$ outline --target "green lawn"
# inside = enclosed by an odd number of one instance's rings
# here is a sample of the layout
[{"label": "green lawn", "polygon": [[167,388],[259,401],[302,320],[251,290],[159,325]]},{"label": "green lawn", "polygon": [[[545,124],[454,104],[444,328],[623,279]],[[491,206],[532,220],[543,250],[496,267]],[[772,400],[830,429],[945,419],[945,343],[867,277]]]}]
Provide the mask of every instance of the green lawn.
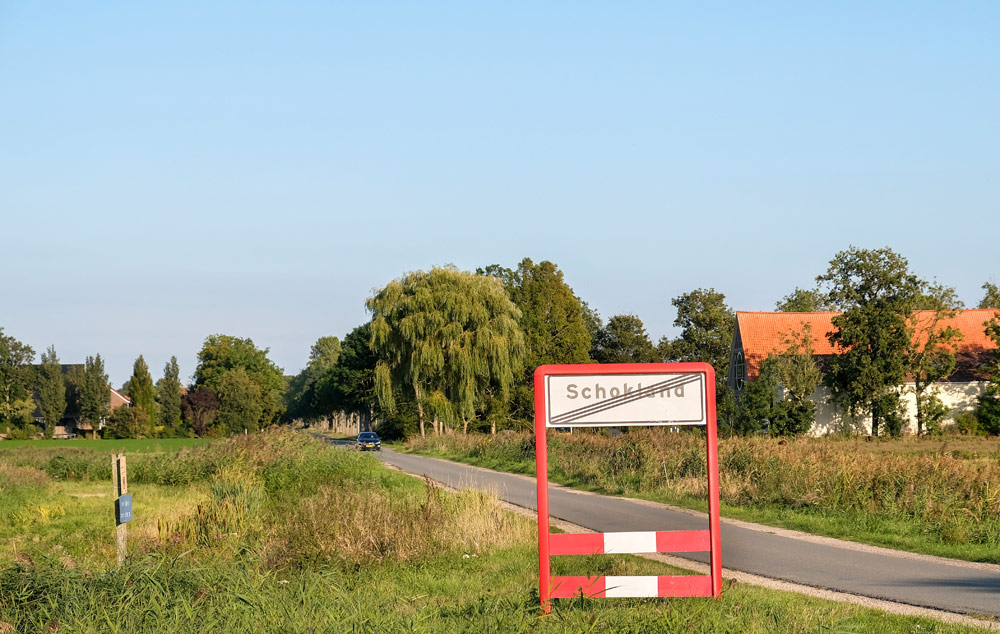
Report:
[{"label": "green lawn", "polygon": [[0,450],[15,450],[23,447],[36,448],[74,448],[91,449],[96,451],[155,452],[175,451],[182,448],[199,446],[212,442],[212,438],[173,438],[151,439],[100,439],[94,440],[78,438],[74,439],[5,440],[0,441]]}]

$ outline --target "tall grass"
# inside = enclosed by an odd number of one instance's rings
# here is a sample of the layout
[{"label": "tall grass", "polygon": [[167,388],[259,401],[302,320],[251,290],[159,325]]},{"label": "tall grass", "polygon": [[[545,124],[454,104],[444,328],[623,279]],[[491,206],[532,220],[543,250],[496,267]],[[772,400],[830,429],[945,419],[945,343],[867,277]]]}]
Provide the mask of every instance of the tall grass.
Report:
[{"label": "tall grass", "polygon": [[[66,568],[52,559],[0,570],[0,632],[24,634],[70,632],[77,634],[163,634],[213,632],[252,633],[425,633],[458,632],[494,633],[667,632],[754,634],[830,632],[863,632],[867,634],[984,632],[975,628],[941,623],[929,619],[891,615],[847,604],[840,604],[739,584],[726,584],[722,599],[579,599],[555,601],[551,615],[540,614],[536,590],[535,555],[531,547],[519,546],[474,558],[440,556],[419,564],[387,563],[360,571],[311,567],[283,572],[247,565],[193,565],[186,557],[151,554],[131,559],[116,570],[97,574]],[[661,564],[624,557],[611,571],[623,574],[671,574]]]},{"label": "tall grass", "polygon": [[[949,452],[947,444],[889,443],[805,438],[787,440],[753,437],[722,439],[719,444],[720,498],[729,511],[750,511],[750,518],[766,517],[840,536],[864,526],[875,533],[892,528],[883,543],[919,549],[930,544],[962,547],[970,558],[1000,562],[1000,444],[980,443],[976,448]],[[550,477],[559,482],[610,493],[648,497],[674,503],[703,508],[706,491],[705,439],[697,432],[672,433],[664,429],[639,429],[614,437],[599,432],[550,436],[549,445]],[[498,469],[529,473],[534,471],[534,444],[532,436],[504,434],[495,436],[447,436],[410,441],[410,450],[451,457]],[[961,550],[947,552],[963,557]]]},{"label": "tall grass", "polygon": [[[141,516],[129,528],[135,547],[123,566],[112,567],[111,533],[106,514],[73,517],[78,507],[52,522],[63,531],[83,531],[92,538],[93,556],[73,559],[52,545],[23,538],[15,563],[0,567],[0,633],[269,632],[565,632],[598,631],[772,632],[777,631],[960,632],[970,629],[887,614],[729,583],[722,600],[561,600],[547,617],[539,612],[533,523],[504,512],[494,496],[476,491],[455,495],[386,468],[371,456],[331,449],[304,436],[274,430],[175,455],[180,465],[152,460],[143,467],[145,484],[134,484],[137,502],[155,490],[162,500],[190,500],[150,530],[140,530]],[[67,492],[105,490],[106,482],[91,482],[86,473],[57,481],[40,468],[6,463],[0,456],[0,501],[17,490],[23,497],[11,506],[15,512],[65,498]],[[555,567],[563,574],[676,574],[672,568],[637,558],[622,556],[592,562],[585,558],[556,558]],[[629,448],[619,454],[625,472],[637,465]],[[52,455],[37,461],[49,468]],[[184,485],[152,484],[182,480]]]},{"label": "tall grass", "polygon": [[533,534],[530,524],[522,518],[504,512],[495,496],[476,491],[469,491],[457,494],[444,494],[428,480],[421,495],[400,498],[381,490],[362,490],[339,487],[324,487],[315,495],[301,501],[281,530],[277,531],[265,550],[269,562],[275,566],[284,567],[318,561],[325,563],[337,562],[360,566],[389,561],[399,562],[425,559],[431,556],[458,552],[478,554],[529,540]]}]

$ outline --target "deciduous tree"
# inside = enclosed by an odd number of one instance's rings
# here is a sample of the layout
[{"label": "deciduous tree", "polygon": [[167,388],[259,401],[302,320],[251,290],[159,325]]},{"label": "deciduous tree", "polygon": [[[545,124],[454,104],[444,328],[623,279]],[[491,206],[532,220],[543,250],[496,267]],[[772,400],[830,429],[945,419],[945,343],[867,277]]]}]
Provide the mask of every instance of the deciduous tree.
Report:
[{"label": "deciduous tree", "polygon": [[529,258],[524,258],[514,270],[494,264],[476,272],[502,281],[508,295],[520,312],[519,325],[524,334],[526,349],[524,367],[516,379],[510,403],[510,416],[524,423],[533,419],[533,371],[542,364],[555,364],[588,363],[592,337],[601,326],[599,315],[574,294],[557,265],[549,261],[535,263]]},{"label": "deciduous tree", "polygon": [[95,357],[87,356],[85,363],[82,381],[79,394],[81,419],[92,425],[95,434],[103,421],[108,417],[110,409],[110,388],[102,357],[98,353]]},{"label": "deciduous tree", "polygon": [[505,393],[521,369],[525,351],[524,336],[518,325],[519,312],[497,280],[447,267],[411,273],[390,283],[368,300],[367,307],[373,313],[371,347],[379,357],[375,372],[375,386],[379,401],[391,412],[395,403],[394,387],[403,387],[412,393],[416,403],[421,434],[425,435],[425,419],[466,426],[480,405],[486,389],[492,384]]},{"label": "deciduous tree", "polygon": [[905,351],[907,376],[913,379],[918,436],[930,429],[937,428],[947,411],[936,394],[935,383],[951,374],[956,365],[957,346],[962,337],[961,331],[949,326],[943,326],[942,322],[953,317],[962,306],[953,288],[934,283],[929,285],[917,296],[915,305],[918,310],[912,313],[907,321],[909,332],[909,343]]},{"label": "deciduous tree", "polygon": [[374,375],[378,358],[370,348],[371,336],[371,325],[367,323],[353,329],[343,340],[336,363],[324,371],[317,379],[315,387],[317,402],[317,411],[324,415],[337,411],[371,415],[379,405],[374,390]]},{"label": "deciduous tree", "polygon": [[129,381],[129,395],[132,401],[132,406],[142,410],[145,415],[144,418],[150,428],[144,431],[145,437],[153,437],[159,419],[156,402],[156,396],[154,384],[144,357],[140,355],[134,362],[133,371]]},{"label": "deciduous tree", "polygon": [[200,437],[206,436],[211,428],[219,409],[219,400],[216,394],[210,387],[198,387],[190,390],[182,399],[182,413],[196,435]]},{"label": "deciduous tree", "polygon": [[674,298],[671,302],[678,312],[673,325],[682,329],[680,336],[673,339],[662,337],[659,344],[659,350],[664,360],[674,362],[707,362],[713,366],[717,376],[724,380],[727,375],[732,342],[735,326],[735,313],[725,302],[725,295],[712,288],[695,290]]},{"label": "deciduous tree", "polygon": [[1000,435],[1000,315],[984,323],[985,334],[994,342],[995,347],[985,355],[981,369],[989,379],[988,385],[978,399],[976,415],[980,429],[992,435]]},{"label": "deciduous tree", "polygon": [[521,313],[519,323],[524,333],[527,368],[531,373],[538,365],[557,363],[588,363],[591,339],[583,304],[565,281],[562,271],[552,262],[544,261],[536,264],[528,257],[519,264],[516,274],[516,283],[509,289],[510,297]]},{"label": "deciduous tree", "polygon": [[636,315],[613,315],[608,321],[606,325],[599,329],[593,341],[591,352],[591,358],[599,363],[642,363],[659,361],[659,353],[648,337],[643,323]]},{"label": "deciduous tree", "polygon": [[737,410],[732,427],[732,431],[739,434],[749,434],[770,430],[774,413],[774,407],[777,391],[777,380],[773,372],[767,371],[771,368],[765,361],[761,365],[756,379],[747,383],[740,394]]},{"label": "deciduous tree", "polygon": [[181,412],[182,386],[180,381],[179,368],[176,356],[172,356],[169,362],[165,364],[163,377],[156,383],[156,400],[159,407],[160,423],[169,435],[176,435],[180,430],[182,421]]},{"label": "deciduous tree", "polygon": [[77,420],[82,420],[81,407],[81,399],[85,364],[74,364],[68,366],[65,376],[67,406],[65,416]]},{"label": "deciduous tree", "polygon": [[104,438],[118,439],[147,437],[151,425],[144,410],[137,407],[118,407],[108,416],[106,425],[103,434]]},{"label": "deciduous tree", "polygon": [[894,435],[900,433],[902,424],[898,392],[907,370],[905,353],[910,343],[910,333],[907,323],[922,287],[920,280],[909,271],[907,260],[887,247],[873,250],[852,247],[834,256],[826,273],[816,278],[827,290],[829,302],[844,312],[832,319],[835,330],[829,334],[830,341],[840,352],[831,359],[826,379],[834,394],[846,407],[853,417],[866,412],[872,416],[872,435],[878,435],[881,426]]},{"label": "deciduous tree", "polygon": [[982,287],[985,293],[983,298],[979,303],[978,308],[985,309],[987,308],[1000,309],[1000,287],[997,285],[986,281]]},{"label": "deciduous tree", "polygon": [[250,377],[244,368],[238,367],[223,373],[217,392],[219,404],[218,413],[215,420],[216,425],[228,435],[249,431],[259,431],[263,412],[262,401],[259,387]]},{"label": "deciduous tree", "polygon": [[257,385],[261,401],[261,425],[276,423],[284,411],[284,398],[285,382],[282,370],[273,363],[267,356],[269,349],[258,349],[251,340],[216,333],[207,338],[198,356],[198,365],[195,372],[195,387],[207,386],[217,393],[221,385],[221,381],[226,371],[240,368],[244,369],[248,377]]},{"label": "deciduous tree", "polygon": [[770,433],[777,435],[795,435],[808,432],[814,422],[815,404],[810,398],[822,381],[822,374],[813,353],[811,330],[807,323],[802,332],[786,335],[783,341],[784,348],[771,354],[760,366],[757,379],[749,383],[741,394],[737,419],[738,430],[744,433],[766,429]]},{"label": "deciduous tree", "polygon": [[39,407],[45,422],[45,438],[52,438],[55,427],[62,419],[67,409],[66,384],[63,374],[61,365],[54,346],[50,346],[41,356],[41,367],[38,373],[37,388]]},{"label": "deciduous tree", "polygon": [[31,396],[32,372],[31,364],[34,358],[34,352],[32,348],[11,336],[4,335],[0,327],[0,424],[12,425],[19,428],[31,423],[34,406]]},{"label": "deciduous tree", "polygon": [[808,432],[814,422],[815,404],[811,397],[822,381],[822,373],[813,353],[811,327],[806,323],[801,333],[788,335],[784,340],[785,348],[778,354],[770,357],[766,362],[766,372],[773,375],[778,386],[782,387],[783,397],[776,407],[774,414],[772,431],[780,435],[794,435]]},{"label": "deciduous tree", "polygon": [[658,350],[663,360],[669,362],[707,362],[713,366],[716,376],[716,400],[718,421],[736,432],[736,405],[734,396],[726,381],[735,326],[735,313],[725,302],[725,295],[712,288],[695,290],[676,297],[671,302],[678,312],[674,324],[682,329],[680,337],[672,339],[665,336],[659,341]]},{"label": "deciduous tree", "polygon": [[779,300],[776,305],[776,310],[780,312],[816,312],[829,311],[834,309],[830,304],[825,294],[818,289],[804,289],[796,288],[793,292]]},{"label": "deciduous tree", "polygon": [[324,415],[317,391],[317,381],[336,364],[341,353],[341,342],[337,337],[333,336],[320,337],[311,348],[309,360],[305,368],[290,381],[286,393],[287,415],[289,419],[304,418],[313,418]]}]

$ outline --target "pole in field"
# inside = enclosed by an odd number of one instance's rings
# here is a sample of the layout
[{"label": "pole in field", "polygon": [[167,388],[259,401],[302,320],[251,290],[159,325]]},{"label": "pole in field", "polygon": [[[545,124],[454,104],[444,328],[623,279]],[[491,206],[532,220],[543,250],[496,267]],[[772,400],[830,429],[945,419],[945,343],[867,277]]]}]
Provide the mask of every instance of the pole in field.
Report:
[{"label": "pole in field", "polygon": [[132,496],[128,493],[126,457],[124,453],[112,453],[112,478],[114,491],[115,505],[117,560],[119,566],[123,563],[127,554],[127,527],[126,523],[132,520]]}]

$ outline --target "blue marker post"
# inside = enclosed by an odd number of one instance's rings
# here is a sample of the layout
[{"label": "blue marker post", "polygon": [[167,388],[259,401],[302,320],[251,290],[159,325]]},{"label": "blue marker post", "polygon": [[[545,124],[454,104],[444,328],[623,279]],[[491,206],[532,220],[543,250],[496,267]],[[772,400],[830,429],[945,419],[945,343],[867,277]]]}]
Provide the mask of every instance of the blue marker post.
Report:
[{"label": "blue marker post", "polygon": [[132,520],[132,497],[129,493],[121,496],[116,500],[116,516],[117,524],[120,525]]}]

